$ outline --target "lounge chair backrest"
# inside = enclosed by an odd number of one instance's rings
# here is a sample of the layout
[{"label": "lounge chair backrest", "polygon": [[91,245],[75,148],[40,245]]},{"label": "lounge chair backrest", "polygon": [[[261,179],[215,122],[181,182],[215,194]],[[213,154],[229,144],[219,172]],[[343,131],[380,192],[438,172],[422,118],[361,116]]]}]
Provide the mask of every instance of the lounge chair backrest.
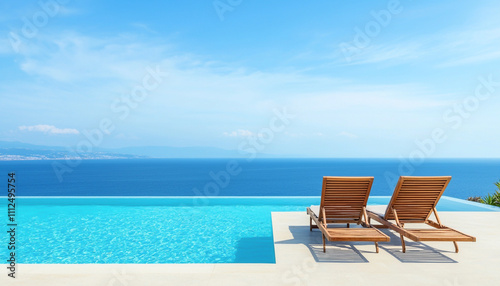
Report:
[{"label": "lounge chair backrest", "polygon": [[407,220],[424,221],[428,219],[451,179],[451,176],[433,177],[419,177],[401,176],[397,184],[390,202],[389,203],[385,215],[385,219],[391,220],[395,219],[393,208],[396,210],[399,220]]},{"label": "lounge chair backrest", "polygon": [[366,205],[373,181],[374,177],[323,177],[323,184],[319,218],[323,217],[322,210],[324,206],[327,221],[342,220],[360,220],[363,212],[363,207],[366,207]]}]

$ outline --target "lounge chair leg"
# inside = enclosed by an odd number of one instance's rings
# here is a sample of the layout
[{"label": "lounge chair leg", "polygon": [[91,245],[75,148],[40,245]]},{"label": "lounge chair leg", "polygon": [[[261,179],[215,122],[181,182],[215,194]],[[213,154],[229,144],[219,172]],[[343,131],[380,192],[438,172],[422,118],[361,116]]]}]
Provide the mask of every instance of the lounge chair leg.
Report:
[{"label": "lounge chair leg", "polygon": [[347,222],[347,228],[351,227],[350,226],[349,222],[348,224]]},{"label": "lounge chair leg", "polygon": [[455,248],[455,252],[458,253],[459,251],[458,245],[456,241],[453,241]]},{"label": "lounge chair leg", "polygon": [[406,251],[405,243],[403,235],[400,235],[401,239],[402,248],[402,252],[405,253]]},{"label": "lounge chair leg", "polygon": [[312,231],[312,217],[310,217],[310,231]]},{"label": "lounge chair leg", "polygon": [[322,235],[323,245],[323,252],[325,253],[326,252],[325,237],[326,236]]},{"label": "lounge chair leg", "polygon": [[376,249],[376,253],[379,253],[379,249],[378,242],[374,242],[375,244]]}]

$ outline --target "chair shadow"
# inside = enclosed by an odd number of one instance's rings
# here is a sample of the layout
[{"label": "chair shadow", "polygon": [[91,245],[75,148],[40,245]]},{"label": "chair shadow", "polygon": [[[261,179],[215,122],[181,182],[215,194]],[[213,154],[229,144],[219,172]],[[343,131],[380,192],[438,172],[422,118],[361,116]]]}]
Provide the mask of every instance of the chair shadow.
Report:
[{"label": "chair shadow", "polygon": [[[326,252],[323,252],[323,248],[321,232],[316,229],[310,232],[308,226],[289,226],[289,229],[293,236],[293,239],[283,241],[275,242],[277,244],[303,244],[308,247],[316,262],[323,263],[367,263],[369,262],[355,246],[354,244],[345,242],[331,242],[327,241],[326,248]],[[355,244],[367,244],[362,242],[361,242]]]},{"label": "chair shadow", "polygon": [[[374,249],[372,253],[375,253],[375,247],[373,242],[331,242],[327,241],[325,254],[323,248],[321,232],[315,228],[311,233],[308,226],[289,226],[289,229],[293,236],[293,239],[283,241],[275,242],[277,244],[303,244],[308,247],[316,262],[339,263],[367,263],[369,262],[355,246],[358,245],[371,245]],[[390,242],[379,242],[380,249],[385,251],[397,259],[402,263],[459,263],[442,253],[447,252],[451,253],[451,251],[439,251],[429,246],[419,242],[410,241],[405,238],[406,249],[406,253],[402,252],[400,237],[388,229],[379,229],[391,238]]]},{"label": "chair shadow", "polygon": [[394,234],[393,232],[387,229],[379,229],[391,238],[390,242],[379,243],[380,248],[384,250],[403,263],[459,263],[443,254],[443,252],[452,252],[448,251],[439,251],[427,245],[420,242],[416,242],[409,240],[405,238],[406,252],[404,253],[402,252],[401,241],[399,235]]},{"label": "chair shadow", "polygon": [[311,245],[307,245],[312,254],[314,258],[317,262],[340,263],[367,263],[369,262],[354,245],[350,244],[341,243],[335,242],[336,243],[331,242],[327,243],[327,247],[326,252],[323,252],[322,241],[321,244],[316,246]]}]

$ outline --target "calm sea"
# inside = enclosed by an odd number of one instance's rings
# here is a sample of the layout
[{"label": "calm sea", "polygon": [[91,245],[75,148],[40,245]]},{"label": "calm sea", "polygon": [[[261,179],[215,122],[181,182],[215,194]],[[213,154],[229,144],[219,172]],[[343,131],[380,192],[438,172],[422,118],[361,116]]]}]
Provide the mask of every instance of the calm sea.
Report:
[{"label": "calm sea", "polygon": [[201,196],[205,195],[214,196],[320,196],[322,176],[375,176],[371,195],[391,195],[399,175],[452,175],[452,180],[444,195],[464,199],[470,196],[481,196],[495,191],[494,183],[500,180],[500,159],[439,159],[427,160],[418,166],[395,159],[257,159],[250,161],[243,159],[142,159],[138,160],[85,160],[74,166],[69,166],[63,161],[0,161],[0,171],[5,179],[6,186],[8,172],[15,171],[17,178],[17,196]]}]

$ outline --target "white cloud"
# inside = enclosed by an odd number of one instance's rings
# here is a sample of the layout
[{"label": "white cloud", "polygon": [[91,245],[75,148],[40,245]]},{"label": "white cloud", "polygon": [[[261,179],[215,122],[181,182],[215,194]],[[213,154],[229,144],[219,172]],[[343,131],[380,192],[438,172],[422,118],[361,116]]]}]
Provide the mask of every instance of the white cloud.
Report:
[{"label": "white cloud", "polygon": [[308,133],[303,133],[291,132],[285,131],[284,134],[290,137],[296,137],[294,138],[303,137],[309,138],[312,137],[320,137],[324,136],[324,133],[320,132]]},{"label": "white cloud", "polygon": [[248,130],[238,129],[237,131],[227,132],[223,132],[224,136],[231,137],[252,137],[256,136],[256,134]]},{"label": "white cloud", "polygon": [[398,43],[391,45],[373,45],[363,49],[359,49],[359,53],[357,53],[352,56],[352,61],[347,65],[370,64],[374,64],[383,62],[387,62],[396,61],[399,63],[403,60],[404,61],[411,61],[417,59],[421,56],[424,45],[423,43],[409,42],[405,43]]},{"label": "white cloud", "polygon": [[[500,28],[489,28],[478,25],[469,28],[452,31],[440,31],[433,34],[418,38],[412,38],[408,40],[400,40],[383,44],[373,44],[365,48],[358,49],[351,57],[351,61],[346,65],[373,64],[385,63],[390,64],[398,64],[412,62],[420,62],[423,60],[432,60],[437,67],[445,67],[465,65],[500,59],[500,54],[497,49],[500,44]],[[342,64],[347,64],[343,54],[337,54],[337,61]]]},{"label": "white cloud", "polygon": [[[105,39],[90,37],[71,32],[61,34],[40,36],[38,45],[33,45],[21,50],[20,54],[25,57],[20,63],[20,69],[31,75],[44,76],[60,82],[82,82],[86,80],[120,80],[135,81],[142,76],[145,67],[163,58],[168,50],[167,46],[154,44],[143,44],[141,39],[131,36],[121,36]],[[71,65],[66,64],[71,61]]]},{"label": "white cloud", "polygon": [[453,33],[443,37],[445,39],[442,44],[442,51],[453,51],[450,58],[440,65],[438,66],[446,67],[473,64],[500,59],[500,53],[498,50],[498,46],[500,46],[500,28],[475,28],[466,30]]},{"label": "white cloud", "polygon": [[354,134],[344,131],[341,132],[337,135],[341,136],[354,139],[354,138],[358,138],[358,136]]},{"label": "white cloud", "polygon": [[[168,74],[164,82],[143,101],[135,103],[137,108],[131,109],[130,134],[126,138],[118,136],[109,140],[131,141],[130,135],[146,138],[164,129],[164,134],[177,134],[169,137],[158,137],[153,140],[167,144],[180,145],[203,138],[212,145],[223,144],[229,149],[235,141],[230,139],[260,137],[258,133],[240,127],[257,131],[266,126],[274,108],[286,106],[297,115],[289,129],[283,133],[283,142],[289,142],[289,146],[300,146],[299,141],[327,139],[336,136],[353,140],[360,134],[367,138],[379,136],[382,131],[396,138],[413,138],[417,132],[425,132],[439,122],[442,108],[450,107],[453,91],[447,90],[436,90],[411,78],[406,79],[411,83],[364,82],[362,78],[339,78],[337,74],[329,75],[278,69],[271,71],[257,71],[229,63],[213,62],[198,56],[177,52],[172,53],[168,45],[157,45],[154,40],[105,39],[72,34],[43,39],[45,43],[34,47],[25,55],[22,68],[31,75],[53,80],[46,81],[54,87],[41,91],[39,85],[33,86],[33,92],[23,92],[24,102],[34,105],[42,98],[49,98],[65,112],[74,112],[82,114],[76,118],[99,120],[105,115],[118,120],[108,106],[117,98],[127,94],[143,78],[146,67],[159,65],[161,71]],[[402,44],[396,50],[380,47],[379,59],[371,59],[382,62],[394,55],[407,58],[416,49],[411,43],[406,46]],[[24,126],[24,131],[35,131],[53,134],[64,134],[55,127]],[[65,92],[67,82],[79,85],[79,91],[75,94]],[[13,92],[18,93],[25,85],[18,84]],[[207,130],[199,130],[200,122],[206,123]],[[89,122],[73,122],[75,127]],[[79,134],[74,129],[66,134]],[[54,45],[58,47],[54,49],[46,48]],[[25,99],[36,94],[36,98]]]},{"label": "white cloud", "polygon": [[37,132],[41,132],[51,134],[68,134],[77,135],[81,133],[78,130],[70,128],[65,128],[61,129],[56,127],[52,125],[36,125],[32,126],[19,126],[19,130],[24,131]]},{"label": "white cloud", "polygon": [[487,52],[479,54],[475,56],[465,57],[467,58],[454,59],[444,63],[440,65],[437,66],[439,67],[450,67],[463,65],[470,64],[474,64],[480,62],[484,62],[484,61],[500,59],[500,51],[494,51],[490,52]]}]

